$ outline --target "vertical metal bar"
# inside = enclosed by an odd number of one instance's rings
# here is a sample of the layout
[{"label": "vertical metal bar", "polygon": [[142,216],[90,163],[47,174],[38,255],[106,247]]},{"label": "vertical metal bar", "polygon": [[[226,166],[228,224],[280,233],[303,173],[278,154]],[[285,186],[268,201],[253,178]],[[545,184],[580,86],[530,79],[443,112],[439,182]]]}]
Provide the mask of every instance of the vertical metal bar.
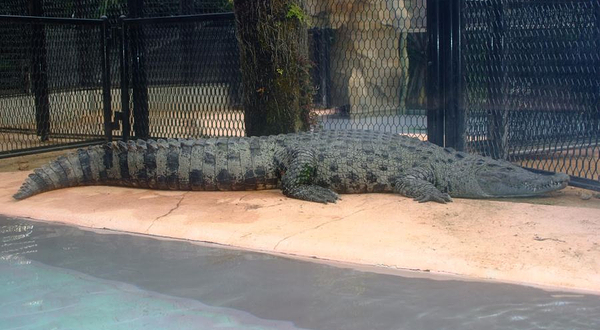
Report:
[{"label": "vertical metal bar", "polygon": [[[194,56],[194,28],[189,24],[178,24],[180,49],[181,56],[180,60],[184,69],[180,72],[179,82],[187,85],[191,84],[194,78],[194,63],[197,60]],[[179,15],[188,15],[193,13],[193,4],[191,0],[180,0],[179,7]]]},{"label": "vertical metal bar", "polygon": [[[89,31],[83,27],[79,26],[76,31],[77,40],[76,44],[79,64],[77,67],[78,78],[79,80],[78,84],[82,87],[92,87],[94,84],[94,80],[91,68],[94,66],[93,61],[88,54],[93,52],[93,47],[95,46],[90,38],[91,38]],[[76,18],[85,18],[84,5],[81,0],[76,0],[74,4],[74,14]]]},{"label": "vertical metal bar", "polygon": [[504,7],[502,1],[498,0],[493,0],[492,12],[493,27],[490,62],[488,65],[491,69],[496,65],[498,70],[489,72],[491,79],[488,79],[490,94],[490,120],[488,125],[489,149],[489,153],[493,158],[502,159],[506,159],[508,151],[507,139],[508,133],[507,129],[508,121],[508,114],[504,100],[504,95],[506,80],[506,73],[504,53]]},{"label": "vertical metal bar", "polygon": [[333,31],[331,28],[326,28],[324,29],[320,29],[320,38],[318,39],[319,47],[319,61],[320,65],[319,76],[319,85],[321,89],[321,102],[325,107],[329,108],[331,105],[331,92],[330,94],[331,79],[330,74],[331,42]]},{"label": "vertical metal bar", "polygon": [[[50,110],[48,80],[47,57],[45,26],[43,23],[35,23],[31,25],[32,31],[31,49],[32,53],[32,84],[34,95],[36,126],[36,133],[40,138],[41,141],[47,141],[50,133]],[[41,0],[30,0],[29,5],[29,9],[31,16],[43,16],[43,8]]]},{"label": "vertical metal bar", "polygon": [[448,100],[447,102],[448,93],[447,89],[449,85],[448,77],[450,68],[449,64],[452,60],[451,44],[452,30],[452,15],[450,14],[451,4],[451,0],[440,0],[439,19],[439,28],[440,32],[439,37],[440,38],[439,43],[440,61],[439,66],[440,74],[439,78],[440,92],[440,107],[442,111],[443,120],[438,124],[442,126],[441,130],[443,133],[443,142],[442,147],[449,144],[446,142],[453,142],[451,136],[449,141],[448,140],[447,128],[453,123],[446,123],[450,120],[451,122],[453,119],[448,113]]},{"label": "vertical metal bar", "polygon": [[102,62],[103,98],[104,120],[104,128],[105,138],[108,142],[112,141],[112,132],[113,124],[112,126],[111,91],[110,71],[111,67],[110,62],[110,34],[109,29],[110,29],[108,17],[102,15],[102,30],[101,34],[102,54]]},{"label": "vertical metal bar", "polygon": [[311,28],[308,35],[312,35],[312,52],[311,56],[316,61],[311,73],[314,85],[316,86],[313,99],[314,102],[326,108],[330,106],[330,91],[329,93],[330,86],[329,67],[330,49],[331,29],[327,28]]},{"label": "vertical metal bar", "polygon": [[121,103],[122,107],[120,116],[122,132],[122,139],[126,142],[129,138],[131,133],[130,116],[130,106],[129,83],[129,79],[128,42],[127,29],[128,27],[124,20],[125,16],[118,17],[121,31],[121,49],[119,53],[120,59],[121,81]]},{"label": "vertical metal bar", "polygon": [[[130,28],[130,42],[132,61],[133,106],[134,128],[135,136],[141,139],[145,139],[149,138],[149,116],[148,93],[148,82],[145,61],[145,36],[141,25],[137,24],[132,24]],[[128,0],[128,4],[130,11],[130,17],[143,17],[143,0]]]},{"label": "vertical metal bar", "polygon": [[[592,135],[595,135],[595,143],[597,146],[600,138],[600,71],[595,76],[595,89],[592,94],[594,95],[592,108],[593,114],[592,124],[593,126]],[[592,3],[594,8],[593,8],[595,15],[595,43],[596,49],[600,48],[600,2],[596,1]],[[600,70],[600,56],[596,53],[596,57],[595,66],[596,70]],[[597,169],[596,176],[600,179],[600,169]]]},{"label": "vertical metal bar", "polygon": [[454,64],[455,72],[454,78],[456,101],[456,114],[457,122],[455,134],[456,136],[456,141],[455,148],[464,152],[467,140],[466,131],[466,110],[464,106],[464,101],[465,97],[463,87],[463,38],[464,25],[463,14],[464,2],[467,0],[455,0],[456,2],[454,7],[455,11],[454,13],[455,17],[454,47],[455,59]]},{"label": "vertical metal bar", "polygon": [[132,70],[133,97],[134,115],[134,130],[136,137],[143,139],[149,138],[149,115],[148,92],[148,84],[145,61],[145,49],[143,33],[139,27],[134,33],[136,36],[133,41],[132,52],[134,54]]},{"label": "vertical metal bar", "polygon": [[444,53],[447,54],[443,66],[444,93],[445,125],[445,145],[460,150],[464,150],[465,146],[465,116],[461,101],[462,97],[462,62],[461,57],[462,9],[461,11],[463,0],[449,0],[445,11],[447,19],[444,31]]},{"label": "vertical metal bar", "polygon": [[444,142],[444,110],[442,107],[442,93],[441,64],[443,60],[442,56],[440,30],[441,24],[440,1],[436,0],[427,0],[427,31],[429,40],[428,45],[427,80],[426,84],[427,106],[427,123],[428,141],[438,145],[443,146]]}]

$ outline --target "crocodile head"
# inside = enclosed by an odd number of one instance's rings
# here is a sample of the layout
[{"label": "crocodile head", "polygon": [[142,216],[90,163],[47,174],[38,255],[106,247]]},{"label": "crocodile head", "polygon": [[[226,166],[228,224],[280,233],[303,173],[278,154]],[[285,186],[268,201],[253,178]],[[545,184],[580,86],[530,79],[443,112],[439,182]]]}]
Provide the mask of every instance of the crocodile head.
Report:
[{"label": "crocodile head", "polygon": [[455,163],[461,169],[458,171],[452,171],[454,176],[448,190],[451,196],[471,198],[495,198],[528,197],[535,196],[565,188],[569,181],[569,176],[563,173],[559,173],[551,175],[539,174],[531,172],[506,161],[498,160],[476,156],[466,157],[461,161]]}]

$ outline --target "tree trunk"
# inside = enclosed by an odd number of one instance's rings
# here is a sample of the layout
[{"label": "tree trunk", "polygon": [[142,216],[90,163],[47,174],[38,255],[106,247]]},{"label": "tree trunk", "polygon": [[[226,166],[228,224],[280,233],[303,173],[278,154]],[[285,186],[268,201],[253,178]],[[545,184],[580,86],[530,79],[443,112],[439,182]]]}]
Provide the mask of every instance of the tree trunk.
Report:
[{"label": "tree trunk", "polygon": [[310,80],[308,52],[306,17],[299,0],[234,0],[234,8],[240,53],[240,61],[244,94],[243,101],[245,112],[246,136],[255,136],[294,132],[308,129],[310,125],[311,86]]}]

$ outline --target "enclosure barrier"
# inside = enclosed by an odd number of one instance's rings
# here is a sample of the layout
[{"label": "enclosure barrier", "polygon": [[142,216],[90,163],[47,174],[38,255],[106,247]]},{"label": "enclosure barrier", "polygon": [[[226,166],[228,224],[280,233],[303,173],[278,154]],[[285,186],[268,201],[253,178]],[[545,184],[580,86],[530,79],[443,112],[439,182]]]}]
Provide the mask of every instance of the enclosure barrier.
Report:
[{"label": "enclosure barrier", "polygon": [[106,117],[110,112],[110,88],[102,83],[108,81],[108,75],[102,69],[108,61],[105,55],[104,41],[107,27],[104,21],[99,19],[73,19],[0,15],[1,46],[0,59],[2,64],[0,74],[0,156],[5,155],[15,156],[41,151],[55,150],[99,143],[105,139],[106,133],[103,128]]},{"label": "enclosure barrier", "polygon": [[[124,75],[122,79],[122,109],[129,108],[129,89],[132,93],[132,136],[136,138],[158,137],[165,138],[219,136],[239,136],[244,134],[243,113],[240,105],[241,93],[239,63],[233,13],[219,13],[170,17],[140,18],[120,18],[119,22],[122,34],[122,54],[129,54],[121,58]],[[124,137],[130,136],[129,132],[125,128]],[[131,68],[130,74],[127,68]]]},{"label": "enclosure barrier", "polygon": [[[313,129],[370,129],[414,136],[437,144],[512,161],[537,171],[558,171],[571,174],[574,184],[600,191],[600,1],[591,0],[355,0],[305,0],[304,15],[310,23],[309,42],[314,90]],[[170,138],[244,135],[239,55],[230,1],[224,0],[129,0],[121,2],[88,1],[7,0],[8,5],[1,8],[0,24],[0,157],[87,144],[115,138]],[[44,15],[70,18],[35,17]]]},{"label": "enclosure barrier", "polygon": [[523,0],[491,0],[483,1],[466,0],[457,2],[459,51],[457,61],[459,83],[458,106],[464,118],[464,150],[507,160],[537,170],[564,172],[572,175],[575,184],[590,188],[598,185],[600,176],[600,2],[584,0],[529,1]]}]

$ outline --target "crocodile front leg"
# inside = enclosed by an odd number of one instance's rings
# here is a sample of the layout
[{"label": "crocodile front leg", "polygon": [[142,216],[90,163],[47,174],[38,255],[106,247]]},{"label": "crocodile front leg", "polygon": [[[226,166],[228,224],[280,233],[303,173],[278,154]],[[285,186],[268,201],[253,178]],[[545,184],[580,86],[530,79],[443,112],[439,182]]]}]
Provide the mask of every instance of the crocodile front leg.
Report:
[{"label": "crocodile front leg", "polygon": [[410,197],[421,203],[429,201],[434,201],[440,203],[452,202],[452,198],[447,193],[443,193],[432,184],[430,178],[432,178],[433,174],[424,169],[415,168],[400,176],[396,181],[394,188],[395,192],[405,196]]},{"label": "crocodile front leg", "polygon": [[278,161],[278,167],[282,173],[281,184],[283,194],[289,197],[308,201],[324,203],[335,202],[339,199],[339,195],[333,191],[327,188],[319,186],[314,184],[317,169],[316,165],[314,151],[302,148],[296,149],[287,149]]}]

